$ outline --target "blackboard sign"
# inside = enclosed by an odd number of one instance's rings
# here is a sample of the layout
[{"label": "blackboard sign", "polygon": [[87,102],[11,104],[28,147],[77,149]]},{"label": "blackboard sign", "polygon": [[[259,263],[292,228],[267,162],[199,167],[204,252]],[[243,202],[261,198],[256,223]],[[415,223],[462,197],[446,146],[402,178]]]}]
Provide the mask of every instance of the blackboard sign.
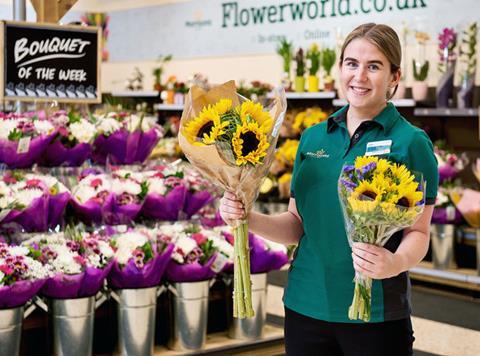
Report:
[{"label": "blackboard sign", "polygon": [[100,77],[100,29],[96,27],[68,26],[19,22],[2,21],[0,39],[3,50],[2,63],[3,71],[1,80],[0,99],[29,101],[40,100],[48,101],[53,100],[64,102],[101,102]]}]

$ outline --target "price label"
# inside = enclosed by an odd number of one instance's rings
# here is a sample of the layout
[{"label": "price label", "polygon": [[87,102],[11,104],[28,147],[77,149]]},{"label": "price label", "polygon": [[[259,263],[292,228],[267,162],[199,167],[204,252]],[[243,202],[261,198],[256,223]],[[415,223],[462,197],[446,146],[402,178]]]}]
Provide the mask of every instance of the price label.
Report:
[{"label": "price label", "polygon": [[29,136],[25,137],[24,137],[19,140],[17,148],[17,153],[21,154],[23,153],[27,153],[29,150],[30,143],[31,141],[31,137]]},{"label": "price label", "polygon": [[216,258],[210,268],[216,273],[219,273],[225,266],[229,261],[228,257],[220,253],[218,253]]}]

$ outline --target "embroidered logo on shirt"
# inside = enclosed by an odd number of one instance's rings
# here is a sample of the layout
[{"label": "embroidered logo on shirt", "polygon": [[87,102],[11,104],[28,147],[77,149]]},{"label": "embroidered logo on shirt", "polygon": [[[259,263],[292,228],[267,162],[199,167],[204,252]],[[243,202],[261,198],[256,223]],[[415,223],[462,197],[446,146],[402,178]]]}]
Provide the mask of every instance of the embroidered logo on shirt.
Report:
[{"label": "embroidered logo on shirt", "polygon": [[330,157],[329,153],[328,155],[324,149],[321,149],[315,152],[307,152],[306,155],[309,156],[317,158],[328,158]]}]

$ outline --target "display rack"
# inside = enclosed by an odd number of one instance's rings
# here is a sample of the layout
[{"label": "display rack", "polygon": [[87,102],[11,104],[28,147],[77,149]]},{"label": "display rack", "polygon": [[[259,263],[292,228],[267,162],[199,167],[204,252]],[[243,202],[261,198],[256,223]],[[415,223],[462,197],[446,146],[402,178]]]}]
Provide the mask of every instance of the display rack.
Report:
[{"label": "display rack", "polygon": [[109,94],[114,97],[137,98],[152,98],[160,96],[158,91],[113,91],[110,93],[103,93],[105,94]]},{"label": "display rack", "polygon": [[[330,92],[300,92],[302,93],[294,92],[285,92],[287,100],[288,99],[297,99],[301,100],[308,99],[334,99],[336,96],[336,92],[332,91]],[[268,93],[267,96],[268,99],[274,98],[274,93]]]},{"label": "display rack", "polygon": [[[411,99],[396,99],[390,101],[397,107],[414,107],[416,104],[415,100]],[[340,107],[347,105],[347,100],[345,99],[334,99],[333,102],[333,106]]]},{"label": "display rack", "polygon": [[478,109],[472,108],[466,108],[462,109],[456,108],[414,108],[414,116],[425,116],[448,117],[478,117],[479,113]]},{"label": "display rack", "polygon": [[154,110],[159,111],[183,111],[184,107],[184,104],[162,104],[158,103],[160,104],[156,104],[153,106]]}]

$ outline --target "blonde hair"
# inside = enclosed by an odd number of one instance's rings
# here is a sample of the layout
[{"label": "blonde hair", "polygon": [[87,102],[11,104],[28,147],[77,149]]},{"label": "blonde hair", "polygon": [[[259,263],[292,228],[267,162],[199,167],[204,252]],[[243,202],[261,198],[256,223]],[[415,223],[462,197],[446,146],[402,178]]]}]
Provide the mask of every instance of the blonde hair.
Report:
[{"label": "blonde hair", "polygon": [[[377,47],[387,59],[390,63],[391,74],[397,73],[400,69],[401,61],[402,57],[400,40],[396,32],[392,28],[387,25],[371,23],[367,23],[359,26],[349,33],[345,40],[341,49],[340,64],[343,63],[345,49],[354,39],[365,39]],[[387,100],[391,99],[396,93],[398,86],[397,84],[391,94],[387,92]]]}]

